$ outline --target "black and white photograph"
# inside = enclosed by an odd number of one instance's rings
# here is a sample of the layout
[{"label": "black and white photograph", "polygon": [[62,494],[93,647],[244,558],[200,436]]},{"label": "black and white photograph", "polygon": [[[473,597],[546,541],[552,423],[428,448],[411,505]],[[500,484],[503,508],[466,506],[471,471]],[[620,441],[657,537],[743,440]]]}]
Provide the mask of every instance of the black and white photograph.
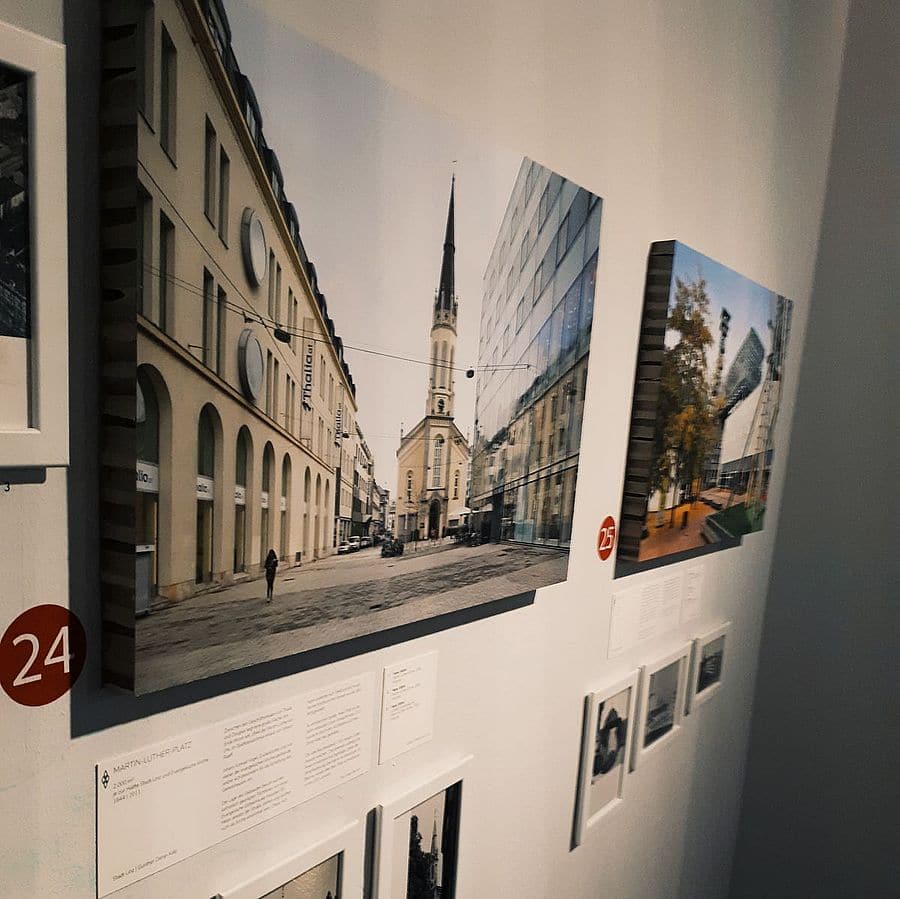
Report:
[{"label": "black and white photograph", "polygon": [[695,707],[709,698],[719,689],[723,679],[727,640],[730,632],[730,623],[726,623],[696,639],[693,646],[690,685],[688,700],[688,711],[693,711]]},{"label": "black and white photograph", "polygon": [[0,62],[0,167],[0,338],[28,338],[30,330],[31,263],[29,213],[29,168],[28,75]]},{"label": "black and white photograph", "polygon": [[647,747],[671,731],[675,725],[681,663],[677,661],[650,675],[643,745]]},{"label": "black and white photograph", "polygon": [[652,245],[649,259],[637,381],[635,387],[622,519],[617,555],[616,577],[674,560],[738,545],[745,535],[763,530],[782,393],[784,364],[789,345],[793,303],[789,300],[676,240]]},{"label": "black and white photograph", "polygon": [[692,644],[685,644],[649,665],[643,667],[641,673],[636,732],[631,761],[631,770],[635,769],[644,756],[655,752],[668,742],[680,729],[686,703],[691,660]]},{"label": "black and white photograph", "polygon": [[264,894],[260,899],[341,899],[340,884],[341,862],[341,855],[335,855],[278,887]]},{"label": "black and white photograph", "polygon": [[469,756],[409,791],[379,806],[376,811],[376,817],[372,885],[372,899],[454,899],[460,894],[457,890],[464,784],[473,757]]},{"label": "black and white photograph", "polygon": [[24,73],[0,61],[0,430],[28,428],[30,416],[27,386],[29,375],[31,308],[31,264],[29,209],[29,127],[28,116],[29,78]]},{"label": "black and white photograph", "polygon": [[462,784],[456,784],[427,799],[392,822],[397,834],[395,847],[392,880],[389,896],[399,899],[451,899],[455,894],[457,837],[458,833],[458,799]]},{"label": "black and white photograph", "polygon": [[0,20],[0,460],[4,467],[53,467],[69,464],[68,280],[67,158],[66,53],[62,44]]},{"label": "black and white photograph", "polygon": [[[344,899],[361,896],[363,891],[366,826],[364,817],[346,825],[323,840],[296,853],[283,858],[270,868],[255,871],[249,879],[219,892],[213,899]],[[247,859],[251,866],[262,854],[270,858],[272,846],[266,846],[266,853],[250,852]]]},{"label": "black and white photograph", "polygon": [[721,677],[725,640],[724,636],[702,647],[698,670],[698,676],[696,684],[696,693],[701,693],[714,684],[718,683]]},{"label": "black and white photograph", "polygon": [[628,770],[632,736],[632,723],[637,686],[638,672],[636,671],[625,680],[602,691],[589,694],[585,700],[585,715],[580,779],[572,846],[577,846],[584,840],[587,829],[593,826],[622,800]]},{"label": "black and white photograph", "polygon": [[[110,672],[140,694],[465,610],[502,611],[497,601],[531,602],[536,589],[567,580],[591,336],[602,202],[598,196],[516,151],[492,146],[479,134],[415,102],[346,60],[304,39],[269,11],[233,0],[157,0],[133,26],[144,47],[132,72],[109,77],[136,79],[137,206],[114,214],[134,216],[137,226],[136,267],[106,269],[107,286],[127,276],[135,305],[135,454],[120,466],[137,470],[132,504],[117,514],[133,518],[134,671]],[[119,542],[105,558],[118,636],[126,613],[121,577],[128,562]],[[118,487],[105,506],[111,518],[122,497]]]}]

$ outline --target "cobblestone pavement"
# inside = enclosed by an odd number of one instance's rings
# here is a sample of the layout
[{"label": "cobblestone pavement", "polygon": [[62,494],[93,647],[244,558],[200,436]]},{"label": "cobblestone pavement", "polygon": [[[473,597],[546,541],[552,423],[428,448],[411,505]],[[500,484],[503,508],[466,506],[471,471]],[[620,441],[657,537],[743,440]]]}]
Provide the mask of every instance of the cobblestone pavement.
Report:
[{"label": "cobblestone pavement", "polygon": [[493,544],[479,547],[446,546],[428,551],[410,551],[398,558],[382,558],[377,547],[347,556],[335,556],[278,574],[274,601],[265,602],[265,580],[250,580],[166,606],[137,621],[137,676],[140,692],[156,690],[430,617],[529,591],[566,579],[568,553],[540,548]]}]

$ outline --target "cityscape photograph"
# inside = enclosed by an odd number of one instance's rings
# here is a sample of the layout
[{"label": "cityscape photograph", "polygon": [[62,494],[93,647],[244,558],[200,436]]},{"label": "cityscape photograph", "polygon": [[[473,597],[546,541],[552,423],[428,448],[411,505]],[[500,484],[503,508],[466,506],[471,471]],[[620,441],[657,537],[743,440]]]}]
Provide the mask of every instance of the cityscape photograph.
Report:
[{"label": "cityscape photograph", "polygon": [[27,384],[29,367],[29,338],[31,334],[31,244],[29,231],[28,170],[30,151],[28,139],[28,76],[22,72],[5,65],[0,65],[0,429],[19,430],[30,426]]},{"label": "cityscape photograph", "polygon": [[[134,502],[119,514],[123,486],[106,484],[108,529],[115,534],[105,558],[107,595],[122,596],[122,627],[128,628],[125,590],[133,582],[134,690],[149,692],[516,596],[532,600],[535,589],[566,580],[592,325],[602,202],[597,196],[534,161],[486,142],[250,6],[228,0],[160,0],[107,8],[110,79],[131,78],[132,91],[110,89],[104,100],[110,159],[134,142],[136,191],[109,190],[104,198],[106,247],[133,253],[133,266],[110,252],[103,274],[105,290],[135,297]],[[133,533],[132,576],[123,550]]]},{"label": "cityscape photograph", "polygon": [[661,344],[654,347],[652,337],[642,343],[642,364],[657,373],[639,380],[633,413],[632,439],[618,561],[644,562],[710,546],[723,548],[738,544],[743,536],[762,529],[780,404],[784,357],[790,333],[791,302],[678,242],[659,245],[669,275],[666,308],[651,294],[653,278],[662,274],[663,264],[648,276],[648,298],[645,305],[644,334],[648,335],[664,316],[665,328]]},{"label": "cityscape photograph", "polygon": [[725,636],[723,635],[701,647],[695,692],[698,694],[720,681],[722,672],[725,644]]},{"label": "cityscape photograph", "polygon": [[644,735],[644,747],[648,747],[672,730],[675,724],[676,704],[682,663],[680,659],[651,674],[650,679]]}]

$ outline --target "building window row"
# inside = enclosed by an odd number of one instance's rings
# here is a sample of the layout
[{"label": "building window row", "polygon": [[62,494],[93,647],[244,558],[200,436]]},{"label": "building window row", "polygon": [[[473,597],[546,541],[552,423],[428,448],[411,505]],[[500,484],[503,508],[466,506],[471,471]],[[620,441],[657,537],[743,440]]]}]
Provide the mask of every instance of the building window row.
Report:
[{"label": "building window row", "polygon": [[230,188],[230,159],[218,139],[215,129],[207,116],[205,122],[204,189],[204,212],[211,225],[215,228],[222,242],[227,246],[228,211]]}]

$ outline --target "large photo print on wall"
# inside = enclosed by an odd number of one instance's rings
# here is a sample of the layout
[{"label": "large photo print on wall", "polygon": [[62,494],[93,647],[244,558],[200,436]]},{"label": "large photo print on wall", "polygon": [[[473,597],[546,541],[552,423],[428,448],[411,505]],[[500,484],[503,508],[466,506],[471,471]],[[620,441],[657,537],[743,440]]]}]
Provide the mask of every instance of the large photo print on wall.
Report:
[{"label": "large photo print on wall", "polygon": [[537,588],[566,580],[590,346],[601,210],[599,197],[520,154],[497,148],[293,31],[258,7],[229,0],[159,0],[148,4],[105,3],[106,24],[105,137],[103,212],[105,325],[104,566],[107,678],[140,693],[324,647],[338,647],[331,657],[353,654],[376,634],[386,642],[528,603]]},{"label": "large photo print on wall", "polygon": [[616,577],[695,555],[738,545],[744,535],[763,528],[782,391],[782,381],[793,303],[682,244],[670,241],[652,244],[649,258],[616,568]]}]

